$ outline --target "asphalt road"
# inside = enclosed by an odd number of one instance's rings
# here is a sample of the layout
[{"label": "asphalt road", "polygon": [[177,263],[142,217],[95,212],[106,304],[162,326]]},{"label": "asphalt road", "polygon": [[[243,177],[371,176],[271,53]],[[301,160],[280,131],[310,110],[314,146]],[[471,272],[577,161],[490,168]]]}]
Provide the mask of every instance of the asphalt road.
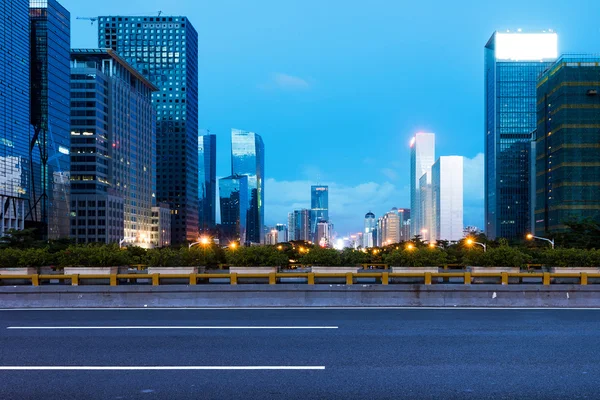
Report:
[{"label": "asphalt road", "polygon": [[[573,399],[582,398],[597,399],[600,395],[600,310],[473,310],[467,309],[259,310],[114,310],[0,311],[0,399],[245,399]],[[30,368],[52,367],[56,370],[39,370]]]}]

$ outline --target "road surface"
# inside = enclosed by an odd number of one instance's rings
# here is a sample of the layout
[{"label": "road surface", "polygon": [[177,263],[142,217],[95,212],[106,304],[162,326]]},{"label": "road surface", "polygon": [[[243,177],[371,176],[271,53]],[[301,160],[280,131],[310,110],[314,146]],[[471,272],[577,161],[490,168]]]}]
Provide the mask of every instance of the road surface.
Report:
[{"label": "road surface", "polygon": [[600,371],[600,310],[410,309],[319,309],[191,310],[138,309],[130,310],[0,310],[0,399],[88,400],[97,399],[470,399],[598,399]]}]

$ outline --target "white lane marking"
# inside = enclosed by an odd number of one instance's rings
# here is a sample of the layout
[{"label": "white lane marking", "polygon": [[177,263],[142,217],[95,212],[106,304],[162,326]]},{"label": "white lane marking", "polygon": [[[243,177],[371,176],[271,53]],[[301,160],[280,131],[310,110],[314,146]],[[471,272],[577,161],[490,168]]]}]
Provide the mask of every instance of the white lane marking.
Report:
[{"label": "white lane marking", "polygon": [[98,307],[94,308],[80,308],[76,307],[60,308],[0,308],[0,312],[7,311],[135,311],[144,310],[148,311],[161,310],[201,310],[212,311],[235,310],[458,310],[537,310],[579,310],[600,311],[600,308],[584,307],[460,307],[454,306],[432,307],[416,307],[411,307],[146,307],[142,308],[138,307],[102,308]]},{"label": "white lane marking", "polygon": [[88,371],[111,371],[134,370],[148,371],[161,370],[324,370],[326,366],[0,366],[0,371],[79,371],[83,370]]},{"label": "white lane marking", "polygon": [[338,329],[338,326],[9,326],[5,329],[20,330],[68,330],[95,329],[99,330],[108,329],[151,329],[198,330],[216,330],[220,329],[229,330],[246,330],[250,329],[267,330],[307,330],[330,329]]}]

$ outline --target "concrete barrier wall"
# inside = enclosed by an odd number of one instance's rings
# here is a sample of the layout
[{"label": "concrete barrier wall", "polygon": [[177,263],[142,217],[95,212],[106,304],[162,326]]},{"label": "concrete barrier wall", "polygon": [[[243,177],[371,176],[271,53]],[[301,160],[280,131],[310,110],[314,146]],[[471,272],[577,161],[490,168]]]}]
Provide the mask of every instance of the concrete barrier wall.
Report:
[{"label": "concrete barrier wall", "polygon": [[563,285],[547,286],[522,284],[513,286],[489,285],[404,285],[400,286],[364,285],[313,285],[294,285],[276,286],[247,284],[243,285],[200,285],[194,286],[178,285],[156,286],[78,286],[0,287],[0,308],[89,307],[276,307],[478,307],[574,307],[593,308],[600,307],[600,287],[573,285]]}]

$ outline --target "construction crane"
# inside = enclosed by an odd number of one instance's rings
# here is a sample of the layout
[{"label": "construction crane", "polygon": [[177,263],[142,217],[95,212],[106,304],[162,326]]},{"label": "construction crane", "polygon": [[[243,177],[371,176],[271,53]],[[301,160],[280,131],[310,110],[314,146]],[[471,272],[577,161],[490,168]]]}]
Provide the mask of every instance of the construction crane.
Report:
[{"label": "construction crane", "polygon": [[[121,15],[125,17],[134,16],[148,15],[155,14],[160,17],[161,16],[163,12],[161,11],[153,11],[155,12],[137,14],[125,15]],[[77,20],[89,20],[91,23],[92,26],[98,19],[98,17],[76,17]]]}]

